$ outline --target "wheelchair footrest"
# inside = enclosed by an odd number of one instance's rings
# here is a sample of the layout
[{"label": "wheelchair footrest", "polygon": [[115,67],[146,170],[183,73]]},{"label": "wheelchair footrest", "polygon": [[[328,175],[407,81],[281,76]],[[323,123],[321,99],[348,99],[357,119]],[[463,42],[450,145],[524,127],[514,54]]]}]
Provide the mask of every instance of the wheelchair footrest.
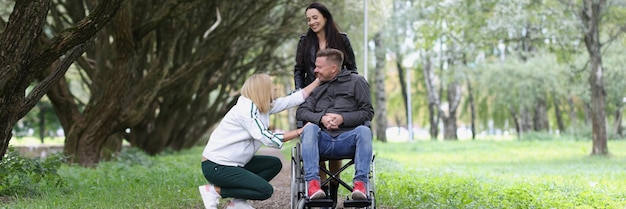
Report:
[{"label": "wheelchair footrest", "polygon": [[333,200],[324,198],[326,199],[322,199],[308,200],[308,201],[305,205],[309,207],[332,207],[333,205]]},{"label": "wheelchair footrest", "polygon": [[345,208],[354,207],[358,208],[367,207],[371,205],[371,199],[366,199],[368,200],[345,200],[343,203],[343,204]]}]

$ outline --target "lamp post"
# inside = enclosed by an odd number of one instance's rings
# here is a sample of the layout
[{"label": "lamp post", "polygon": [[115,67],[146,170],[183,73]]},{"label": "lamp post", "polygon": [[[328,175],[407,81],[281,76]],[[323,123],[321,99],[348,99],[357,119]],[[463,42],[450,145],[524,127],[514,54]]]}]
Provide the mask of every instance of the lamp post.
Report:
[{"label": "lamp post", "polygon": [[369,1],[365,0],[363,1],[364,23],[363,47],[364,51],[364,66],[363,64],[364,77],[367,81],[368,75],[368,27],[368,2]]}]

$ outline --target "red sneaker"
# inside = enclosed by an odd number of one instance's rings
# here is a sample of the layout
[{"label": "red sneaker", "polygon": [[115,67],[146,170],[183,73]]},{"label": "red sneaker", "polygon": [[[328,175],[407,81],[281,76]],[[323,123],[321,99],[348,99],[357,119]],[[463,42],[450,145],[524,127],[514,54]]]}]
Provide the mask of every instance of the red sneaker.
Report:
[{"label": "red sneaker", "polygon": [[308,184],[308,191],[309,199],[320,199],[325,198],[326,195],[325,195],[324,191],[321,190],[319,180],[310,180]]},{"label": "red sneaker", "polygon": [[355,181],[354,184],[354,186],[352,194],[352,199],[355,200],[365,200],[367,199],[366,192],[366,187],[364,182],[360,181]]}]

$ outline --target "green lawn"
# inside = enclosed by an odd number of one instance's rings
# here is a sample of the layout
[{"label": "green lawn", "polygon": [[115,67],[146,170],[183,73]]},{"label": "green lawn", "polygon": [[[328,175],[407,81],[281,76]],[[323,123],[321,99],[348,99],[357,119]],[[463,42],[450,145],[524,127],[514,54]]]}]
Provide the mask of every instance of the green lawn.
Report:
[{"label": "green lawn", "polygon": [[591,141],[552,140],[547,141],[422,141],[413,143],[391,144],[376,144],[377,155],[378,185],[377,194],[382,204],[400,208],[626,208],[626,141],[609,141],[608,146],[611,153],[609,157],[590,157]]},{"label": "green lawn", "polygon": [[[377,204],[386,208],[581,208],[626,208],[626,141],[609,141],[610,157],[590,157],[591,141],[560,140],[538,141],[421,141],[406,143],[375,143]],[[10,203],[0,208],[187,208],[200,207],[202,203],[197,193],[197,186],[205,182],[199,167],[199,157],[202,147],[197,147],[190,150],[153,157],[149,157],[136,153],[125,154],[120,161],[102,163],[95,169],[70,166],[63,166],[59,172],[65,181],[64,187],[46,187],[41,189],[41,194],[34,197],[14,197]],[[353,170],[348,170],[342,178],[350,180]],[[284,149],[285,156],[290,157],[290,149]]]}]

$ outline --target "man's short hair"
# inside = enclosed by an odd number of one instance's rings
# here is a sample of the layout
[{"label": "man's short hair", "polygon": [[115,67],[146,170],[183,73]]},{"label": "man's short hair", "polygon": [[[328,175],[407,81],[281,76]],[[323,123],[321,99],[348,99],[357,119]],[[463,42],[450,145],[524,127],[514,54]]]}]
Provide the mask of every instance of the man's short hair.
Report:
[{"label": "man's short hair", "polygon": [[342,68],[343,58],[343,52],[342,52],[339,50],[331,48],[325,48],[327,49],[320,50],[317,52],[316,57],[326,57],[328,61],[332,62],[332,63],[337,65],[339,68],[340,69]]}]

